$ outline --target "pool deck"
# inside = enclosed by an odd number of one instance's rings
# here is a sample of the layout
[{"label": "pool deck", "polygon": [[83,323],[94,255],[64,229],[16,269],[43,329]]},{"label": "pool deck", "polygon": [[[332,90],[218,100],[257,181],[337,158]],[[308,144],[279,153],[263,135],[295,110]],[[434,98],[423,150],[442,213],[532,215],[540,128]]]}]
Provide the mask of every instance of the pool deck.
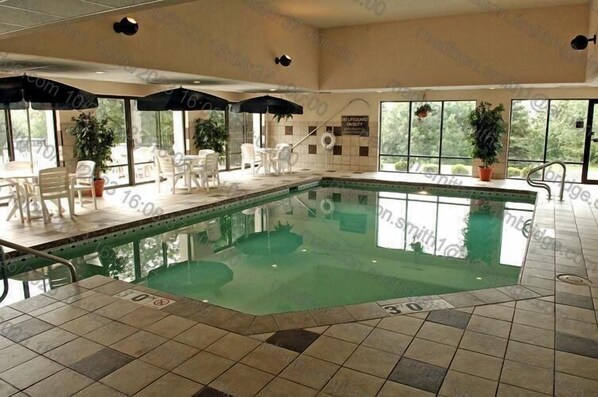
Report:
[{"label": "pool deck", "polygon": [[[565,201],[547,201],[540,192],[520,286],[387,302],[370,303],[299,313],[253,316],[99,276],[94,277],[0,309],[0,395],[61,396],[163,395],[234,396],[461,396],[598,396],[598,277],[598,239],[597,212],[598,188],[579,186],[586,194],[566,194]],[[252,178],[247,172],[222,173],[223,187],[204,193],[162,195],[151,201],[166,213],[180,212],[294,184],[304,184],[325,177],[434,184],[447,184],[446,178],[407,174],[298,171],[290,176]],[[92,233],[146,218],[137,209],[123,203],[128,189],[149,198],[154,185],[119,189],[99,202],[101,211],[84,212],[73,221],[66,217],[45,226],[41,220],[22,225],[17,222],[3,223],[2,237],[22,244],[39,246]],[[160,309],[114,296],[131,289],[177,301]],[[447,181],[462,187],[486,187],[511,190],[533,190],[520,181],[496,181],[486,184],[469,177]],[[564,283],[555,278],[560,273],[576,274],[592,281],[594,287]],[[406,312],[402,304],[415,301],[426,308],[421,312]],[[400,307],[402,315],[390,315]]]}]

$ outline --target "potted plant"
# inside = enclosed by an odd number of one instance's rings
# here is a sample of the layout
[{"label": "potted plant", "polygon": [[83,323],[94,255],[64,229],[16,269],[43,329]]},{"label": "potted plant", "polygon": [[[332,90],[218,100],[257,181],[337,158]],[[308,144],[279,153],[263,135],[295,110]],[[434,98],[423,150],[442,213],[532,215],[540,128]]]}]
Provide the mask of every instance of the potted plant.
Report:
[{"label": "potted plant", "polygon": [[224,154],[228,139],[228,131],[225,126],[224,117],[224,113],[219,111],[212,111],[208,118],[198,118],[195,123],[194,146],[198,149],[211,149],[220,154]]},{"label": "potted plant", "polygon": [[504,106],[500,104],[494,108],[487,102],[482,102],[469,114],[469,120],[472,130],[469,135],[469,139],[472,146],[472,154],[474,158],[480,159],[482,163],[479,167],[479,176],[481,181],[490,181],[492,174],[492,165],[498,162],[498,154],[502,148],[501,137],[506,131],[506,125],[503,119]]},{"label": "potted plant", "polygon": [[421,120],[427,117],[429,113],[433,112],[432,106],[427,103],[425,103],[417,108],[414,113],[417,117]]},{"label": "potted plant", "polygon": [[294,118],[292,117],[294,116],[290,113],[284,114],[284,113],[282,114],[274,114],[273,119],[274,120],[278,123],[283,119],[286,121],[286,120]]},{"label": "potted plant", "polygon": [[94,114],[81,112],[77,117],[71,119],[75,122],[74,126],[69,128],[68,132],[75,137],[74,150],[74,156],[79,160],[90,160],[95,162],[94,181],[95,193],[97,197],[102,197],[106,180],[101,178],[101,174],[107,172],[109,163],[112,161],[111,155],[112,149],[115,145],[115,132],[107,126],[108,120],[104,118],[99,120]]}]

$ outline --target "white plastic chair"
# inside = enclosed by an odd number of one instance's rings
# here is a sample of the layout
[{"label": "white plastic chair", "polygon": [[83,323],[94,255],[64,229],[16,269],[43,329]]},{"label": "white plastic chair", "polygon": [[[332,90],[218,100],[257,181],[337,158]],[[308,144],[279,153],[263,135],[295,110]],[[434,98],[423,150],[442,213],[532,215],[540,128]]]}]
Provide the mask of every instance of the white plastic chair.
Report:
[{"label": "white plastic chair", "polygon": [[215,151],[211,149],[200,149],[198,152],[198,156],[203,157],[207,156],[206,155],[215,153]]},{"label": "white plastic chair", "polygon": [[217,188],[220,186],[219,171],[219,154],[214,152],[215,153],[210,153],[205,156],[205,160],[201,162],[199,166],[195,167],[194,170],[200,177],[201,182],[204,187],[209,191],[209,178],[212,177],[212,183],[216,183]]},{"label": "white plastic chair", "polygon": [[0,201],[8,200],[13,203],[13,206],[9,212],[7,216],[6,220],[9,221],[18,209],[20,215],[21,223],[24,223],[24,218],[23,214],[21,197],[18,184],[13,182],[5,181],[0,181]]},{"label": "white plastic chair", "polygon": [[249,165],[252,170],[252,174],[255,176],[257,171],[262,161],[261,155],[255,152],[255,148],[253,144],[249,143],[245,143],[241,145],[242,162],[241,160],[241,168],[245,170],[245,165]]},{"label": "white plastic chair", "polygon": [[276,172],[279,174],[284,172],[285,169],[287,169],[290,175],[292,172],[292,164],[291,159],[292,155],[291,146],[288,144],[277,144],[276,148],[277,151],[274,157],[269,161],[273,162],[276,168]]},{"label": "white plastic chair", "polygon": [[161,152],[156,152],[154,157],[156,174],[156,183],[159,194],[160,192],[161,178],[163,177],[172,181],[172,193],[175,194],[176,188],[176,184],[181,177],[185,179],[187,186],[187,190],[190,191],[191,187],[190,174],[188,164],[175,164],[174,156]]},{"label": "white plastic chair", "polygon": [[26,190],[27,217],[30,221],[29,196],[31,191],[37,196],[42,207],[44,223],[48,223],[50,219],[50,215],[45,202],[47,200],[55,201],[58,208],[59,216],[62,216],[62,210],[61,199],[65,197],[68,201],[69,213],[72,220],[74,216],[74,202],[69,175],[67,169],[63,167],[57,167],[40,170],[37,184],[31,184]]},{"label": "white plastic chair", "polygon": [[30,162],[28,161],[11,161],[4,164],[3,167],[6,170],[31,170],[32,166]]},{"label": "white plastic chair", "polygon": [[86,160],[84,161],[78,161],[75,174],[72,179],[72,184],[71,188],[72,192],[78,194],[79,204],[83,208],[82,193],[84,191],[90,191],[93,201],[95,210],[97,210],[97,206],[94,183],[94,179],[95,161]]}]

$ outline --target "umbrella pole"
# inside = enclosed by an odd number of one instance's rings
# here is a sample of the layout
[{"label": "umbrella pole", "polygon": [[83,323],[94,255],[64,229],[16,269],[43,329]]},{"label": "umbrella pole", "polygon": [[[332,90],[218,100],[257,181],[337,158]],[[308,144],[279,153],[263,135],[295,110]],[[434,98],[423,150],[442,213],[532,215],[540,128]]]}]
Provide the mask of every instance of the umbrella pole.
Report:
[{"label": "umbrella pole", "polygon": [[33,157],[31,129],[30,114],[30,108],[28,103],[26,111],[27,117],[28,137],[28,143],[30,155],[30,166],[32,173],[33,171]]}]

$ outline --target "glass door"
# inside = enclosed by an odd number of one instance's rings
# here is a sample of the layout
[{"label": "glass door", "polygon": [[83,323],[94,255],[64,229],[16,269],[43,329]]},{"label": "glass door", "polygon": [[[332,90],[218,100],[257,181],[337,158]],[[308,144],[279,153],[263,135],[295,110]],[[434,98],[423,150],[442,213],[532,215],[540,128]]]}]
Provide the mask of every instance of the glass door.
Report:
[{"label": "glass door", "polygon": [[584,159],[582,173],[582,183],[598,184],[598,100],[591,100],[589,106],[586,137],[584,155]]}]

